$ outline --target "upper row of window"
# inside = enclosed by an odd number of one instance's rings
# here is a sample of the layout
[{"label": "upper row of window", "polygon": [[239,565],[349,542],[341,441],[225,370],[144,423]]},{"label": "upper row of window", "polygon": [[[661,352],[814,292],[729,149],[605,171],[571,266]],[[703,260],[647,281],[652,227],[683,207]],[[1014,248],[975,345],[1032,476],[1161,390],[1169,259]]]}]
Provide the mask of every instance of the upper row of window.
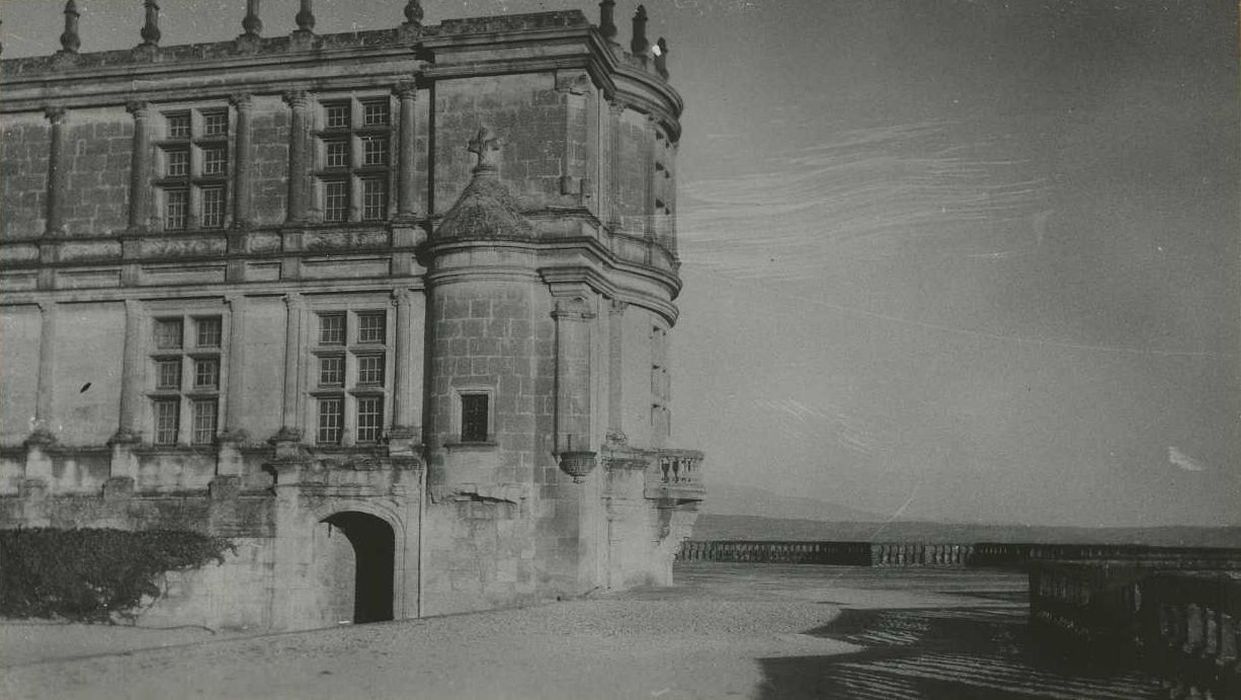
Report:
[{"label": "upper row of window", "polygon": [[[381,221],[389,216],[391,105],[387,98],[327,101],[320,103],[318,134],[316,140],[316,203],[324,222]],[[164,139],[159,145],[158,190],[164,230],[224,227],[230,194],[228,180],[229,158],[228,154],[229,112],[220,109],[163,111]]]}]

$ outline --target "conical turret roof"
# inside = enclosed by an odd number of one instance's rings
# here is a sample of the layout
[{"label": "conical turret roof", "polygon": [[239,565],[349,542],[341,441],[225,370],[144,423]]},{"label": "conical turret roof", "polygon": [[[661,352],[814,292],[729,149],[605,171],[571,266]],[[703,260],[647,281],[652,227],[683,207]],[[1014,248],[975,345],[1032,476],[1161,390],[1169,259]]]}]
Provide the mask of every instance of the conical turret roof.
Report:
[{"label": "conical turret roof", "polygon": [[479,161],[473,172],[473,177],[456,202],[443,218],[435,232],[435,239],[511,239],[532,238],[535,234],[533,226],[522,214],[517,200],[499,178],[496,158],[502,144],[500,140],[492,137],[488,130],[482,129],[470,143],[470,150],[478,155]]}]

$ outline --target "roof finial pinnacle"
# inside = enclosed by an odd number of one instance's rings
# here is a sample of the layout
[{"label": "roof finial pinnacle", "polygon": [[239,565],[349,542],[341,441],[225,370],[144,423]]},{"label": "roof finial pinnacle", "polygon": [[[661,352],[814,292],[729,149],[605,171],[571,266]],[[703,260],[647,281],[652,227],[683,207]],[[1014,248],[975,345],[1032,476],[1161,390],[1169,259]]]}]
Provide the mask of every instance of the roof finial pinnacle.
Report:
[{"label": "roof finial pinnacle", "polygon": [[614,22],[614,12],[615,0],[603,0],[599,3],[600,13],[600,17],[599,30],[603,37],[609,41],[613,41],[617,33],[617,28]]},{"label": "roof finial pinnacle", "polygon": [[409,0],[404,7],[404,14],[406,18],[405,25],[420,27],[424,16],[424,11],[419,0]]},{"label": "roof finial pinnacle", "polygon": [[263,28],[263,24],[260,15],[260,0],[247,0],[247,7],[246,14],[242,22],[244,32],[242,37],[253,38],[258,38]]},{"label": "roof finial pinnacle", "polygon": [[313,11],[312,0],[300,0],[299,11],[295,17],[295,21],[298,27],[297,31],[305,34],[312,33],[316,23],[316,19]]},{"label": "roof finial pinnacle", "polygon": [[647,13],[644,5],[639,5],[632,19],[632,29],[633,35],[631,41],[631,53],[635,56],[644,57],[649,49],[649,43],[646,37],[646,33]]},{"label": "roof finial pinnacle", "polygon": [[141,30],[141,36],[143,40],[143,46],[158,47],[161,36],[159,25],[159,6],[155,0],[144,0],[145,18],[145,23]]},{"label": "roof finial pinnacle", "polygon": [[59,38],[62,46],[60,53],[69,54],[77,54],[80,47],[79,26],[79,14],[75,0],[67,0],[64,10],[64,31]]},{"label": "roof finial pinnacle", "polygon": [[503,139],[495,136],[488,127],[482,126],[474,138],[468,142],[468,151],[477,156],[477,163],[473,172],[478,174],[498,171],[499,154],[503,145]]}]

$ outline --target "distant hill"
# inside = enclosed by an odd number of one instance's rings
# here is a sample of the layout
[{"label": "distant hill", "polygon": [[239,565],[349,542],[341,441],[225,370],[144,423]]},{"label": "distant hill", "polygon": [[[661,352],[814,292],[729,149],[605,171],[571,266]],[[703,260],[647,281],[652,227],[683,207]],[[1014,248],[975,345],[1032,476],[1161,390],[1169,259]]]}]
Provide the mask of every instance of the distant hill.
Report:
[{"label": "distant hill", "polygon": [[[1019,542],[1105,544],[1141,544],[1159,546],[1241,547],[1241,527],[1187,527],[1107,528],[1065,527],[896,521],[889,523],[848,520],[833,522],[815,519],[776,518],[716,513],[705,507],[694,526],[692,540],[791,540],[967,542]],[[713,484],[710,498],[716,497]]]},{"label": "distant hill", "polygon": [[708,497],[703,503],[702,512],[707,514],[799,519],[804,520],[869,522],[885,520],[881,515],[813,498],[780,495],[766,490],[721,482],[711,481],[708,485]]}]

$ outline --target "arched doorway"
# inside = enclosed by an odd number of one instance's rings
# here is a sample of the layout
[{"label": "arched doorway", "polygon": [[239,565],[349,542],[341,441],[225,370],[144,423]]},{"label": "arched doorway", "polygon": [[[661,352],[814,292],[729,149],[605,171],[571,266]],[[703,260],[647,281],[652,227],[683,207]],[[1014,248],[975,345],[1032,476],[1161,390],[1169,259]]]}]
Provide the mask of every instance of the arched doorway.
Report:
[{"label": "arched doorway", "polygon": [[393,612],[395,537],[392,527],[384,520],[376,516],[356,511],[342,511],[325,518],[322,522],[342,533],[347,539],[353,550],[354,583],[353,588],[353,622],[362,623],[389,620],[393,619]]}]

